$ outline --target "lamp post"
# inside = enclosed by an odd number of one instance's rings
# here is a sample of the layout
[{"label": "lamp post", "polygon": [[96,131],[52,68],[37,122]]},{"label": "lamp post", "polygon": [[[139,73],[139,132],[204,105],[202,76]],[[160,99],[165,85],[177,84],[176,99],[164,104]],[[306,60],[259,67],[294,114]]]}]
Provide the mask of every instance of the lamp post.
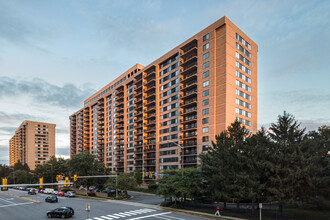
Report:
[{"label": "lamp post", "polygon": [[[49,165],[51,166],[51,181],[53,184],[53,164],[50,163]],[[52,185],[52,188],[54,188],[54,185]]]},{"label": "lamp post", "polygon": [[15,172],[14,167],[12,168],[8,168],[11,169],[13,170],[13,184],[15,184]]},{"label": "lamp post", "polygon": [[183,153],[183,148],[180,144],[174,143],[176,142],[170,141],[169,140],[166,142],[171,143],[172,143],[179,147],[181,151],[181,163],[182,175],[183,178],[184,174],[184,166],[183,164],[184,160],[183,162],[184,158],[183,155],[184,151]]}]

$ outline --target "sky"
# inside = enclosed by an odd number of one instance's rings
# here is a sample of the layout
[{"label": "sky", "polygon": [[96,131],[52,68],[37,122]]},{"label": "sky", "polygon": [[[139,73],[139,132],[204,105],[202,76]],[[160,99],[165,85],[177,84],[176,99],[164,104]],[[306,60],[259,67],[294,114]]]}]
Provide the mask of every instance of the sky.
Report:
[{"label": "sky", "polygon": [[284,110],[290,113],[309,130],[314,130],[323,125],[330,125],[330,64],[329,60],[330,42],[330,1],[300,0],[273,1],[261,0],[174,0],[53,0],[0,0],[0,164],[9,164],[8,142],[18,126],[25,120],[43,121],[56,124],[56,156],[69,157],[69,116],[83,107],[83,101],[137,63],[145,66],[225,15],[258,44],[258,126],[269,127]]}]

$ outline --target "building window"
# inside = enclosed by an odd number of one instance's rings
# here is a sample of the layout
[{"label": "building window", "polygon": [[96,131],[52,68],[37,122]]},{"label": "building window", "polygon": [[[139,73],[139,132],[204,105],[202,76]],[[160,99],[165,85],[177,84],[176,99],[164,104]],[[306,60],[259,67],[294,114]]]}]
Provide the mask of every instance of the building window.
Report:
[{"label": "building window", "polygon": [[209,58],[209,52],[208,52],[204,54],[203,53],[203,58],[204,60],[208,58]]},{"label": "building window", "polygon": [[209,61],[203,64],[203,69],[204,69],[209,67]]},{"label": "building window", "polygon": [[207,34],[203,36],[203,42],[209,39],[209,34]]},{"label": "building window", "polygon": [[209,94],[209,90],[205,90],[204,92],[203,90],[203,97],[210,95]]},{"label": "building window", "polygon": [[208,80],[204,82],[203,83],[203,87],[205,87],[209,86],[209,80]]},{"label": "building window", "polygon": [[209,122],[209,118],[203,118],[202,120],[202,124],[207,124]]},{"label": "building window", "polygon": [[209,140],[209,136],[203,136],[202,139],[203,142],[208,142]]},{"label": "building window", "polygon": [[207,127],[203,127],[202,131],[204,132],[202,133],[208,133],[209,132],[209,128]]},{"label": "building window", "polygon": [[209,114],[209,108],[205,108],[207,109],[203,109],[203,115]]},{"label": "building window", "polygon": [[203,50],[205,50],[209,49],[209,43],[208,43],[204,45],[203,46]]},{"label": "building window", "polygon": [[205,99],[204,101],[203,99],[203,106],[205,106],[209,104],[209,99]]},{"label": "building window", "polygon": [[203,73],[203,78],[205,78],[209,76],[209,71],[207,71]]},{"label": "building window", "polygon": [[202,151],[207,151],[209,147],[208,145],[203,145],[202,147]]}]

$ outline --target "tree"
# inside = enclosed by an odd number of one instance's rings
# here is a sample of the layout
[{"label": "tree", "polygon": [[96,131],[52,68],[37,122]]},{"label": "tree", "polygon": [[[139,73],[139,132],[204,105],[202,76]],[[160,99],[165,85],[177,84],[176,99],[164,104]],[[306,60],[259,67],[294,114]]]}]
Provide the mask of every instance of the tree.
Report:
[{"label": "tree", "polygon": [[[89,176],[105,174],[106,170],[104,164],[97,161],[94,156],[88,153],[89,152],[85,152],[73,156],[72,159],[68,160],[69,172],[72,174],[76,174],[79,176]],[[85,179],[81,181],[83,182],[82,183],[88,187],[98,180],[92,179]]]},{"label": "tree", "polygon": [[139,170],[134,170],[134,177],[138,185],[141,185],[143,181],[142,180],[142,172]]},{"label": "tree", "polygon": [[201,170],[198,168],[185,168],[183,176],[181,170],[176,169],[168,170],[163,173],[164,175],[159,181],[157,190],[157,194],[170,199],[174,198],[182,200],[180,201],[183,206],[187,198],[194,199],[198,198],[203,190],[202,187],[202,179]]},{"label": "tree", "polygon": [[[129,173],[123,173],[115,177],[110,177],[105,184],[105,188],[114,189],[124,191],[126,191],[134,189],[137,185],[136,181],[133,175]],[[117,177],[117,181],[116,183],[116,179]]]},{"label": "tree", "polygon": [[229,201],[236,201],[239,209],[239,203],[242,199],[246,198],[251,178],[245,170],[253,165],[247,163],[251,162],[250,157],[246,151],[247,145],[246,139],[248,135],[247,129],[240,122],[236,121],[226,128],[228,129],[216,136],[216,143],[212,142],[213,148],[209,148],[208,152],[200,155],[203,177],[214,199],[218,201],[224,201],[225,203]]},{"label": "tree", "polygon": [[54,156],[53,156],[44,164],[37,165],[34,171],[34,173],[36,176],[37,177],[42,177],[44,178],[44,182],[47,183],[55,182],[56,180],[56,175],[69,176],[69,168],[67,163],[68,161],[62,158],[57,158]]},{"label": "tree", "polygon": [[305,174],[303,165],[304,163],[304,155],[301,148],[301,144],[304,139],[304,135],[305,129],[301,129],[299,124],[291,114],[284,112],[284,114],[279,116],[277,123],[272,123],[270,129],[269,135],[274,143],[275,150],[273,155],[276,162],[276,168],[273,174],[273,193],[279,203],[280,212],[282,212],[282,206],[283,202],[288,201],[292,201],[297,198],[299,189],[303,181],[300,181]]}]

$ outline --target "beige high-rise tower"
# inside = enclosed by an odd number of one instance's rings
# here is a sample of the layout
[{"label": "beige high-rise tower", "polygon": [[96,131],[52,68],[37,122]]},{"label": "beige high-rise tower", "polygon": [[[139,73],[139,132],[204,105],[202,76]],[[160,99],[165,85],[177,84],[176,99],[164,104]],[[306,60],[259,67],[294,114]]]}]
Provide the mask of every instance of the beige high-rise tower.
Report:
[{"label": "beige high-rise tower", "polygon": [[162,170],[174,168],[189,167],[196,167],[199,163],[198,155],[209,147],[216,136],[235,120],[242,122],[251,133],[257,132],[257,58],[258,46],[242,31],[227,18],[223,17],[214,23],[148,65],[144,66],[137,64],[89,98],[84,103],[84,107],[70,116],[71,146],[71,156],[83,152],[88,152],[113,171],[119,172],[129,172],[135,170],[146,172],[145,180],[154,179]]},{"label": "beige high-rise tower", "polygon": [[44,164],[51,156],[55,156],[55,129],[56,125],[47,123],[31,121],[24,121],[16,130],[14,136],[10,139],[9,144],[9,148],[10,166],[12,166],[19,161],[28,165],[31,170],[34,170],[36,165],[40,164]]}]

